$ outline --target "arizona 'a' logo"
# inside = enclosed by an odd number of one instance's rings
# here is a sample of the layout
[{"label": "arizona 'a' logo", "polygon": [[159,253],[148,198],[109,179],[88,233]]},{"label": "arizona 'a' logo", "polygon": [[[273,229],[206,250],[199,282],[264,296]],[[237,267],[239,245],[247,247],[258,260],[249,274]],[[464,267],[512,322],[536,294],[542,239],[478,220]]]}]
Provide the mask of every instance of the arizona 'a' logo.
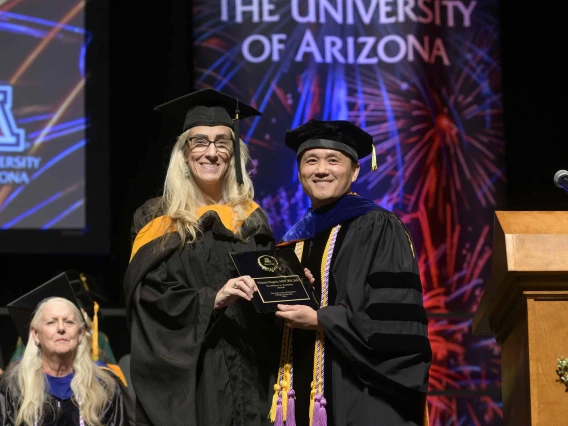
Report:
[{"label": "arizona 'a' logo", "polygon": [[12,86],[0,86],[0,152],[20,152],[24,151],[25,145],[25,130],[17,128],[12,112]]}]

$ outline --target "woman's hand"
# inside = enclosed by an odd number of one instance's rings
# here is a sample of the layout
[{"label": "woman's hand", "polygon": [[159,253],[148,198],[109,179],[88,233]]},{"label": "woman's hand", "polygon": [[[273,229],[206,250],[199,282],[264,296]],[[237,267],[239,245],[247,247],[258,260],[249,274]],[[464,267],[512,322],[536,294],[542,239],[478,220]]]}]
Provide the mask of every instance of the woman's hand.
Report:
[{"label": "woman's hand", "polygon": [[224,308],[234,303],[238,298],[242,298],[248,301],[252,300],[254,292],[257,291],[254,281],[249,275],[229,279],[226,284],[220,289],[216,296],[214,307],[215,310]]},{"label": "woman's hand", "polygon": [[306,277],[312,285],[314,284],[315,280],[312,273],[311,272],[308,268],[304,268],[304,272]]}]

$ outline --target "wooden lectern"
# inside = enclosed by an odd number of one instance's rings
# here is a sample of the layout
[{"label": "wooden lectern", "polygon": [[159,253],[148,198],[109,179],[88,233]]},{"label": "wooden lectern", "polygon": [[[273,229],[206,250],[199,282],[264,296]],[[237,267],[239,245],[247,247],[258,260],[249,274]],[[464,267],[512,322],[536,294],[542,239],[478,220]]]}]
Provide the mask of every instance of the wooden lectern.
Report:
[{"label": "wooden lectern", "polygon": [[557,359],[563,356],[568,357],[568,212],[497,211],[494,226],[492,269],[490,278],[473,320],[472,329],[474,334],[493,335],[501,346],[502,374],[502,385],[505,426],[568,426],[568,392],[556,373]]}]

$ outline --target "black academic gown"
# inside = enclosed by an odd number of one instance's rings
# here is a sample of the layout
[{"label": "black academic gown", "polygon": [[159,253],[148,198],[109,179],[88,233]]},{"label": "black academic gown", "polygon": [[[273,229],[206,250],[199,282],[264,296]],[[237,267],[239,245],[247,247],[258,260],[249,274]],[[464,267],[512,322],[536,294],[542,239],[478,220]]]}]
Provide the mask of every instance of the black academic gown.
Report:
[{"label": "black academic gown", "polygon": [[[125,278],[125,295],[127,303],[127,316],[131,329],[131,378],[137,398],[136,424],[141,425],[251,426],[266,424],[272,395],[272,385],[278,364],[279,339],[272,314],[258,314],[251,302],[240,299],[220,313],[213,311],[215,296],[228,279],[238,276],[228,253],[273,248],[274,241],[264,213],[258,207],[242,225],[244,233],[251,236],[247,241],[240,241],[223,223],[217,212],[208,210],[198,219],[203,233],[195,244],[186,244],[180,249],[178,236],[174,232],[163,248],[159,247],[161,238],[157,238],[139,248],[130,263]],[[149,217],[147,204],[137,211],[133,228],[137,233]],[[250,225],[254,216],[262,222],[260,229],[253,229]]]},{"label": "black academic gown", "polygon": [[[76,401],[72,398],[62,400],[51,395],[47,395],[47,401],[50,407],[46,407],[43,419],[36,426],[80,426],[80,411]],[[126,411],[122,392],[119,385],[112,400],[108,404],[105,408],[100,418],[103,425],[108,426],[129,426],[129,421]],[[4,376],[0,376],[0,426],[16,426],[16,422],[18,407],[17,398],[13,395],[9,395],[6,388],[6,381]]]},{"label": "black academic gown", "polygon": [[[343,223],[337,238],[332,260],[329,294],[329,306],[318,310],[318,319],[325,332],[326,340],[325,384],[324,396],[327,400],[328,426],[366,425],[389,426],[423,425],[429,368],[431,363],[431,349],[427,334],[427,324],[417,263],[409,234],[398,218],[386,210],[378,209]],[[294,388],[296,392],[296,421],[298,426],[308,425],[309,392],[312,375],[315,332],[294,330]],[[331,229],[327,229],[305,243],[301,262],[311,270],[316,278],[316,290],[320,289],[320,269],[323,252]]]}]

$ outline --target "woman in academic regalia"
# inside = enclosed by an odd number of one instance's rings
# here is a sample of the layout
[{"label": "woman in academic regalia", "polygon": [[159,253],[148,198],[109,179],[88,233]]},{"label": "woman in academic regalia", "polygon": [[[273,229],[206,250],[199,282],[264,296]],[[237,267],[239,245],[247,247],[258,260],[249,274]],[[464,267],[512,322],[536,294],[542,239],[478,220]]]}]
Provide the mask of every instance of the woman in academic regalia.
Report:
[{"label": "woman in academic regalia", "polygon": [[128,421],[118,378],[98,366],[92,361],[86,333],[86,325],[71,287],[64,274],[57,277],[8,305],[11,316],[26,347],[22,358],[12,364],[0,377],[0,425],[5,426],[84,426],[125,426]]},{"label": "woman in academic regalia", "polygon": [[[104,296],[102,291],[96,281],[95,277],[90,274],[74,270],[68,270],[64,272],[68,279],[79,305],[87,327],[87,337],[90,342],[91,352],[91,357],[99,366],[112,370],[121,380],[126,387],[126,380],[122,371],[119,366],[111,346],[107,335],[99,327],[99,304],[109,304],[108,299]],[[25,348],[22,339],[18,338],[15,349],[8,363],[8,365],[22,358]]]},{"label": "woman in academic regalia", "polygon": [[252,107],[212,89],[205,89],[174,100],[155,109],[180,121],[181,132],[171,154],[162,197],[151,199],[136,211],[132,228],[133,248],[124,283],[127,317],[131,331],[131,378],[137,398],[136,425],[219,425],[252,426],[266,424],[272,396],[271,376],[278,363],[279,339],[272,314],[258,314],[251,302],[256,286],[250,276],[238,276],[229,254],[273,248],[274,240],[264,212],[253,200],[254,190],[246,169],[249,158],[248,149],[239,136],[239,119],[261,114]]}]

